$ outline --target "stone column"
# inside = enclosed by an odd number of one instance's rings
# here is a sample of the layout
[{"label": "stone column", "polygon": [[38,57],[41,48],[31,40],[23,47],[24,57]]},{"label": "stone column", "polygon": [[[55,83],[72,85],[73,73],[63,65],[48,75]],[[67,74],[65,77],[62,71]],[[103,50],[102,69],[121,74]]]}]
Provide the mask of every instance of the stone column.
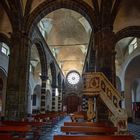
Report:
[{"label": "stone column", "polygon": [[5,110],[5,118],[10,120],[11,119],[20,119],[24,118],[27,114],[27,100],[28,86],[29,68],[29,59],[30,41],[27,35],[17,30],[12,34],[11,35],[11,44],[9,60],[8,76],[7,83],[6,103]]},{"label": "stone column", "polygon": [[42,81],[41,94],[41,106],[40,104],[41,109],[41,111],[40,109],[41,114],[45,114],[46,104],[46,80],[47,80],[46,76],[41,76]]},{"label": "stone column", "polygon": [[58,98],[58,111],[62,111],[62,87],[59,87],[58,89],[59,93]]},{"label": "stone column", "polygon": [[115,35],[112,31],[111,28],[104,28],[100,30],[95,33],[95,40],[96,56],[96,71],[100,71],[104,73],[109,80],[111,81],[114,86],[115,86],[115,82],[116,78],[115,73],[115,52],[114,54],[115,46]]}]

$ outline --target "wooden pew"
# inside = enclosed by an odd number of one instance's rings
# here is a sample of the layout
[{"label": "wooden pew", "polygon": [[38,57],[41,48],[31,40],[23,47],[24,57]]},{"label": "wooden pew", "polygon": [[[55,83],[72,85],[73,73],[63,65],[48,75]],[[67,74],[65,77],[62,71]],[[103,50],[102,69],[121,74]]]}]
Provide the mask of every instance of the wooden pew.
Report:
[{"label": "wooden pew", "polygon": [[75,127],[71,126],[62,126],[61,129],[61,131],[68,134],[69,133],[84,133],[88,134],[86,133],[95,134],[115,134],[113,133],[117,132],[117,127],[96,127],[82,126],[73,126]]},{"label": "wooden pew", "polygon": [[30,126],[14,126],[6,125],[8,126],[2,125],[4,126],[0,126],[0,132],[13,132],[26,133],[32,131],[32,130]]},{"label": "wooden pew", "polygon": [[29,126],[32,128],[32,131],[29,132],[31,132],[34,139],[39,139],[39,138],[41,134],[41,132],[44,126],[45,128],[46,124],[47,123],[41,122],[34,122],[20,121],[2,121],[1,124],[7,126],[26,126],[24,127]]},{"label": "wooden pew", "polygon": [[10,134],[0,134],[0,140],[11,140],[12,139],[12,135]]},{"label": "wooden pew", "polygon": [[72,122],[78,122],[80,119],[84,119],[85,118],[83,114],[70,114],[70,115]]},{"label": "wooden pew", "polygon": [[101,122],[64,122],[64,126],[87,126],[94,127],[98,127],[111,126],[110,124]]},{"label": "wooden pew", "polygon": [[53,125],[57,122],[59,117],[57,116],[59,116],[58,113],[52,113],[48,112],[50,113],[42,114],[33,115],[35,121],[40,121],[45,122],[49,125]]},{"label": "wooden pew", "polygon": [[32,127],[41,127],[46,126],[46,123],[44,122],[37,122],[31,121],[33,122],[25,121],[3,121],[0,123],[4,125],[8,125],[21,126],[30,125]]},{"label": "wooden pew", "polygon": [[[31,127],[29,126],[13,126],[5,125],[1,125],[0,128],[0,133],[1,137],[7,137],[7,139],[3,139],[6,140],[8,140],[8,138],[9,136],[9,139],[10,140],[10,136],[11,134],[12,138],[12,140],[14,139],[18,139],[16,140],[20,139],[24,139],[27,133],[32,131]],[[19,138],[14,138],[13,135],[15,135],[15,133],[18,137]]]},{"label": "wooden pew", "polygon": [[54,140],[135,140],[135,137],[131,135],[104,135],[106,136],[102,135],[54,135]]},{"label": "wooden pew", "polygon": [[16,138],[11,135],[12,134],[0,134],[0,140],[26,140],[26,138]]}]

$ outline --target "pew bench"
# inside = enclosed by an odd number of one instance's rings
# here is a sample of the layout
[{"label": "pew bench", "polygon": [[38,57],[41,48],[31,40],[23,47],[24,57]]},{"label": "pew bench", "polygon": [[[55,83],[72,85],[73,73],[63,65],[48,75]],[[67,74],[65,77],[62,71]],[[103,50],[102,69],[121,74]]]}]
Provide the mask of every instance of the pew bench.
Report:
[{"label": "pew bench", "polygon": [[86,133],[95,134],[115,134],[113,133],[117,132],[117,127],[96,127],[82,126],[73,126],[75,127],[71,126],[62,126],[61,129],[61,131],[67,134],[72,133],[84,133],[88,134]]},{"label": "pew bench", "polygon": [[[17,140],[20,139],[25,139],[27,133],[32,131],[31,127],[29,126],[15,126],[5,125],[1,125],[0,128],[0,133],[1,137],[6,137],[8,138],[4,140],[7,140],[9,137],[9,140],[10,140],[10,137],[13,137],[11,138],[16,140],[17,139]],[[17,137],[17,138],[14,138],[15,134]]]},{"label": "pew bench", "polygon": [[44,122],[37,122],[31,121],[33,122],[25,121],[2,121],[1,124],[4,125],[17,126],[24,126],[28,125],[32,127],[33,128],[40,128],[40,129],[46,126],[46,123]]},{"label": "pew bench", "polygon": [[0,140],[26,140],[26,138],[16,138],[11,135],[12,134],[0,134]]},{"label": "pew bench", "polygon": [[101,122],[64,122],[64,126],[85,126],[94,127],[98,127],[111,126],[110,124]]},{"label": "pew bench", "polygon": [[45,114],[41,114],[33,115],[34,119],[34,121],[41,122],[46,122],[46,125],[48,125],[52,126],[57,122],[59,117],[58,118],[58,113],[49,113]]},{"label": "pew bench", "polygon": [[54,140],[135,140],[135,137],[131,135],[54,135]]},{"label": "pew bench", "polygon": [[84,118],[85,118],[83,114],[70,114],[70,115],[72,122],[78,122],[80,119],[84,120]]},{"label": "pew bench", "polygon": [[34,133],[32,134],[34,138],[34,139],[38,139],[40,137],[41,133],[41,132],[46,125],[46,123],[44,122],[36,122],[32,121],[34,122],[22,121],[2,121],[1,124],[4,125],[8,126],[6,125],[10,126],[8,125],[13,126],[27,126],[27,125],[31,126],[32,130],[31,133]]},{"label": "pew bench", "polygon": [[0,132],[13,132],[26,133],[32,131],[31,127],[27,125],[25,126],[14,126],[10,125],[12,126],[8,125],[3,125],[1,126],[0,127]]},{"label": "pew bench", "polygon": [[12,139],[12,135],[10,134],[0,134],[0,140],[11,140]]},{"label": "pew bench", "polygon": [[0,140],[26,140],[26,138],[19,138],[15,137],[10,134],[8,134],[2,133],[4,134],[0,134]]}]

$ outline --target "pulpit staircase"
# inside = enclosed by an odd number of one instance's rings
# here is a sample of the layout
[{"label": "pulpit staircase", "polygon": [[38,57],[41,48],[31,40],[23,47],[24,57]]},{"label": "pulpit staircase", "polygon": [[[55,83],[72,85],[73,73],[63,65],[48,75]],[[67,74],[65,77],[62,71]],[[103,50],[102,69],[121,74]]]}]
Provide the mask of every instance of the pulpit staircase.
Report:
[{"label": "pulpit staircase", "polygon": [[120,107],[120,103],[122,100],[123,99],[120,94],[106,77],[103,73],[99,72],[88,72],[83,74],[83,94],[89,96],[93,96],[98,95],[107,107],[109,109],[110,113],[109,117],[110,121],[114,124],[114,126],[118,127],[118,131],[121,133],[122,132],[127,132],[127,115],[126,110]]}]

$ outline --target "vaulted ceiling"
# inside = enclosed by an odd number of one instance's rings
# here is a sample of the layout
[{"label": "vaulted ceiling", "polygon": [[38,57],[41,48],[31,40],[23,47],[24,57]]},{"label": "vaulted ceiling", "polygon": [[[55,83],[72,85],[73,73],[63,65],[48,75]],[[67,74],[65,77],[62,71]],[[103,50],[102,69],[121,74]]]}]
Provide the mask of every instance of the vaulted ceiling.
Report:
[{"label": "vaulted ceiling", "polygon": [[38,26],[47,43],[50,48],[60,67],[65,75],[71,70],[75,70],[81,73],[83,68],[85,58],[87,50],[90,37],[91,30],[92,30],[89,24],[85,18],[81,15],[75,11],[62,8],[51,13],[45,17],[39,22]]}]

